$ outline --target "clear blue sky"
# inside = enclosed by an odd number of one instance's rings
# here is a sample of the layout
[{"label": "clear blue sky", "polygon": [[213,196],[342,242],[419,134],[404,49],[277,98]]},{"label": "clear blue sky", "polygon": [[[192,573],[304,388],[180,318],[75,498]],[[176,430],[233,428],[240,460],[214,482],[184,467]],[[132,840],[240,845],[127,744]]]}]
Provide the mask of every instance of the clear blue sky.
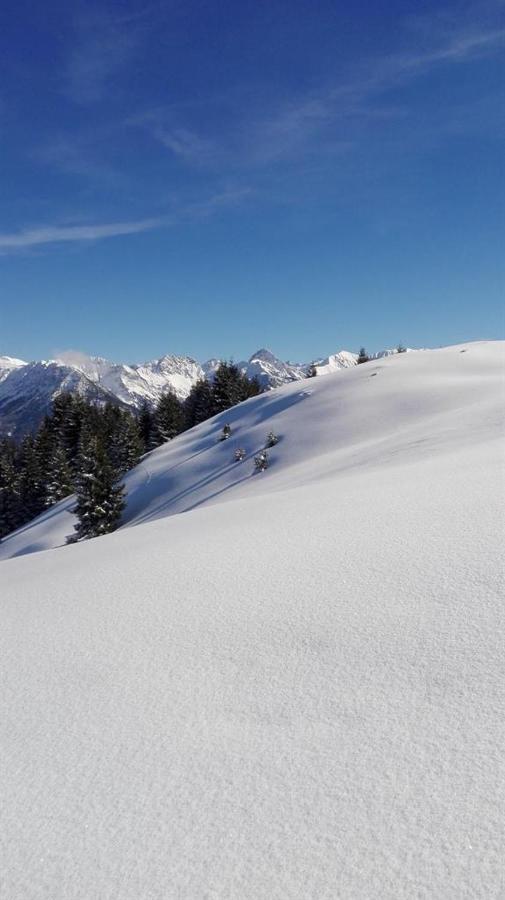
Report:
[{"label": "clear blue sky", "polygon": [[372,351],[401,341],[411,346],[435,346],[464,340],[503,337],[504,240],[505,12],[504,2],[451,3],[404,0],[227,0],[180,0],[99,4],[22,1],[5,5],[1,19],[0,108],[0,354],[44,359],[69,348],[135,362],[171,352],[241,358],[265,345],[284,358],[304,360],[364,344]]}]

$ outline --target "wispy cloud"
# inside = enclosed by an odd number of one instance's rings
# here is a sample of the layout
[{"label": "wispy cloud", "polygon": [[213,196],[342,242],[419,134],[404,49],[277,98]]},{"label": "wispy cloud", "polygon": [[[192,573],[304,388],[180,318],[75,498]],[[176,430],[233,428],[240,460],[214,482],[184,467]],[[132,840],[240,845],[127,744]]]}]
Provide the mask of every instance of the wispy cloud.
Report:
[{"label": "wispy cloud", "polygon": [[[38,163],[45,165],[69,175],[76,175],[99,182],[114,183],[120,181],[120,176],[116,168],[106,161],[103,157],[103,145],[106,141],[107,135],[102,137],[100,142],[102,146],[97,145],[97,136],[96,132],[92,135],[85,136],[65,135],[55,136],[45,142],[38,145],[31,153],[31,158]],[[112,132],[109,137],[114,137]]]},{"label": "wispy cloud", "polygon": [[101,239],[144,232],[158,228],[167,223],[163,218],[151,218],[135,221],[101,224],[58,226],[46,226],[9,233],[0,234],[0,251],[6,251],[29,248],[42,245],[65,242],[97,241]]},{"label": "wispy cloud", "polygon": [[[438,67],[460,65],[494,53],[505,43],[505,29],[497,27],[473,27],[445,21],[442,27],[438,20],[425,17],[422,50],[417,42],[414,50],[398,52],[365,61],[337,83],[330,84],[308,95],[294,96],[277,104],[271,102],[269,111],[244,103],[238,113],[229,117],[228,123],[217,135],[210,134],[208,123],[204,133],[198,122],[198,110],[192,110],[192,125],[182,121],[173,107],[151,111],[130,120],[129,124],[143,127],[172,154],[185,164],[213,169],[229,166],[239,169],[268,165],[280,161],[296,159],[315,148],[319,151],[326,146],[339,150],[352,146],[354,130],[381,120],[405,117],[405,109],[387,98],[397,89],[430,73]],[[211,101],[205,100],[205,114]]]},{"label": "wispy cloud", "polygon": [[219,192],[212,193],[198,201],[173,206],[172,210],[163,215],[137,220],[101,224],[49,225],[8,233],[0,233],[0,255],[46,245],[65,243],[74,243],[98,241],[103,239],[135,234],[207,219],[227,208],[237,207],[252,191],[248,186],[227,188]]},{"label": "wispy cloud", "polygon": [[130,15],[114,15],[103,10],[86,13],[76,17],[74,25],[74,43],[70,52],[65,74],[65,93],[74,101],[81,104],[91,104],[102,100],[110,93],[112,81],[118,73],[132,62],[143,46],[146,29],[145,20],[149,11],[146,7],[142,12]]}]

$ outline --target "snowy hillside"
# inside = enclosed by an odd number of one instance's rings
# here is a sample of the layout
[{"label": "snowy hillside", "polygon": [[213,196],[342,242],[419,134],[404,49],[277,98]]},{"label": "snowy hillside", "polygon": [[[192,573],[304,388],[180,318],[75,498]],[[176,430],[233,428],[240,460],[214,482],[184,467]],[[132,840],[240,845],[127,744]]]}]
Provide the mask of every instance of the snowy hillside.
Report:
[{"label": "snowy hillside", "polygon": [[[485,343],[434,351],[396,355],[358,366],[337,375],[287,385],[274,392],[256,397],[206,422],[147,455],[125,480],[129,495],[124,527],[193,509],[203,504],[212,504],[264,491],[290,488],[361,466],[390,464],[390,454],[395,462],[432,453],[434,444],[428,437],[433,430],[438,452],[475,441],[476,404],[484,417],[489,406],[496,410],[500,385],[502,344]],[[73,530],[74,517],[68,512],[74,502],[67,499],[0,544],[0,558],[60,546]],[[261,475],[254,474],[253,459],[272,429],[281,439],[272,451],[269,470]],[[223,443],[218,440],[225,422],[232,426],[232,437]],[[247,452],[243,463],[234,463],[233,454],[239,446]],[[489,368],[489,380],[482,381]]]},{"label": "snowy hillside", "polygon": [[[389,357],[257,397],[150,453],[128,478],[129,498],[124,528],[104,538],[1,562],[0,653],[4,697],[0,877],[8,900],[195,898],[290,900],[310,898],[445,898],[500,898],[503,884],[503,599],[503,452],[504,344],[481,343]],[[71,529],[68,500],[2,543],[3,556],[24,554],[60,543]],[[253,476],[252,457],[271,428],[280,436],[267,471]],[[228,442],[216,441],[225,421],[234,429]],[[248,452],[244,463],[231,462],[238,444]]]}]

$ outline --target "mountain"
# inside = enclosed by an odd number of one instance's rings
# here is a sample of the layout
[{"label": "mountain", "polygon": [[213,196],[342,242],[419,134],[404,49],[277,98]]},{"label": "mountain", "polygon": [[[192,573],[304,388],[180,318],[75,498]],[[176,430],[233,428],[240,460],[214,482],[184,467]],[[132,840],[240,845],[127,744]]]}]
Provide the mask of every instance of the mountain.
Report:
[{"label": "mountain", "polygon": [[[1,569],[0,652],[4,730],[0,779],[4,844],[0,867],[3,894],[9,898],[252,898],[477,898],[502,896],[500,829],[504,813],[499,777],[503,743],[503,388],[504,344],[480,343],[385,358],[258,396],[180,436],[150,454],[127,476],[128,500],[124,526],[114,534],[73,546],[32,553],[61,543],[73,524],[67,500],[3,543]],[[272,428],[279,436],[266,471],[255,475],[252,458]],[[217,440],[224,421],[230,421],[233,436],[224,444]],[[232,462],[237,443],[247,451],[243,463]]]},{"label": "mountain", "polygon": [[[99,401],[112,400],[138,410],[145,401],[152,405],[158,402],[163,393],[171,388],[182,401],[187,397],[193,385],[202,378],[212,379],[221,360],[214,358],[201,365],[191,357],[171,355],[140,364],[117,364],[101,357],[92,357],[79,352],[70,351],[49,362],[26,363],[6,356],[0,358],[0,434],[11,433],[21,435],[33,429],[50,408],[54,396],[63,390],[77,391],[90,398]],[[256,377],[264,391],[306,378],[309,364],[284,362],[267,349],[260,349],[246,361],[238,363],[239,369],[250,378]],[[315,363],[319,376],[357,364],[357,354],[342,351]],[[377,356],[397,353],[395,351],[383,351]]]},{"label": "mountain", "polygon": [[249,361],[240,364],[242,371],[250,378],[257,378],[262,388],[265,389],[276,388],[283,384],[300,380],[306,377],[308,366],[305,364],[292,364],[288,362],[283,362],[267,349],[260,349],[250,357]]},{"label": "mountain", "polygon": [[0,356],[0,382],[4,380],[10,373],[20,367],[27,365],[27,363],[22,360],[7,356]]},{"label": "mountain", "polygon": [[50,412],[54,397],[65,391],[76,393],[93,402],[118,402],[116,397],[108,390],[89,378],[80,370],[52,362],[36,362],[20,365],[11,369],[6,377],[0,381],[0,435],[13,434],[20,436],[37,428],[44,416]]},{"label": "mountain", "polygon": [[341,352],[329,356],[320,360],[316,360],[314,364],[316,369],[317,375],[325,375],[343,369],[349,368],[357,365],[358,354],[352,353],[348,351],[339,351]]}]

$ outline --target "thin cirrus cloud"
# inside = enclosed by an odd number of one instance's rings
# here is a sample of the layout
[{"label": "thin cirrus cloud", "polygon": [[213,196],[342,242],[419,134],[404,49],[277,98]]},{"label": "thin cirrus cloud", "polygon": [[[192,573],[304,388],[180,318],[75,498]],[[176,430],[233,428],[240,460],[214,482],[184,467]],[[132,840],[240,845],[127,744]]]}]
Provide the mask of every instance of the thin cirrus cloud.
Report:
[{"label": "thin cirrus cloud", "polygon": [[74,40],[66,67],[64,93],[75,102],[81,104],[92,104],[107,98],[110,93],[112,81],[117,82],[117,77],[121,71],[126,68],[143,49],[146,32],[146,21],[149,11],[147,7],[139,13],[130,15],[114,16],[108,13],[95,11],[91,14],[82,15],[74,21]]},{"label": "thin cirrus cloud", "polygon": [[340,132],[340,141],[335,147],[350,146],[348,139],[353,140],[352,130],[356,123],[373,123],[382,118],[402,117],[405,111],[401,108],[388,105],[382,110],[377,106],[377,98],[429,73],[438,66],[463,64],[496,52],[505,42],[505,28],[469,29],[454,28],[450,34],[433,32],[430,46],[420,52],[400,52],[369,61],[357,69],[352,76],[309,95],[294,97],[264,113],[232,116],[218,138],[200,134],[198,128],[180,122],[174,109],[157,109],[131,119],[128,124],[145,128],[154,139],[184,163],[193,166],[215,168],[228,164],[240,168],[262,166],[303,155],[335,128]]},{"label": "thin cirrus cloud", "polygon": [[197,202],[182,205],[171,213],[161,216],[130,221],[101,224],[56,226],[50,225],[8,233],[0,233],[0,254],[26,250],[34,247],[59,243],[97,241],[107,238],[137,234],[191,222],[196,222],[208,219],[223,209],[238,206],[252,192],[248,186],[241,187],[229,187],[208,196]]},{"label": "thin cirrus cloud", "polygon": [[136,221],[101,224],[66,226],[47,226],[10,233],[0,234],[0,251],[20,250],[42,245],[65,242],[71,242],[94,241],[117,236],[135,234],[162,227],[167,221],[161,218],[151,218]]}]

